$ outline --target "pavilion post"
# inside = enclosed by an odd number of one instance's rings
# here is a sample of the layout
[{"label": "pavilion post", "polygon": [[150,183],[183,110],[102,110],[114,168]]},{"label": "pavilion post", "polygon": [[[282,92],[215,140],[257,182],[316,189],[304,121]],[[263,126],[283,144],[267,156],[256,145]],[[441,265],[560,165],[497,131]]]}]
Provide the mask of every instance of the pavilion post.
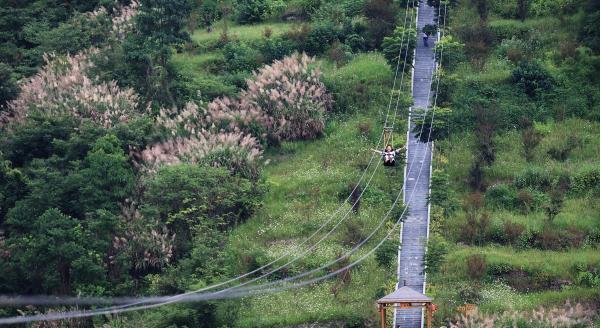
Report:
[{"label": "pavilion post", "polygon": [[386,310],[384,304],[379,304],[380,320],[381,320],[380,325],[381,328],[386,328]]},{"label": "pavilion post", "polygon": [[432,317],[433,313],[432,312],[432,308],[431,303],[426,303],[426,328],[431,328],[432,326]]}]

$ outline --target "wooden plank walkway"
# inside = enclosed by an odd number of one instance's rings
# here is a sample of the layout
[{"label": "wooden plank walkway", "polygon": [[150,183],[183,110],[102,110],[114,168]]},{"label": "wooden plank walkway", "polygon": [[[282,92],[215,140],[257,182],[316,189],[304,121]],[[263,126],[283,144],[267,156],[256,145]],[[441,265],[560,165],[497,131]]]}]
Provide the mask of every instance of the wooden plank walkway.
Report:
[{"label": "wooden plank walkway", "polygon": [[[405,178],[404,202],[409,205],[408,215],[403,225],[400,238],[401,246],[399,251],[398,282],[398,287],[408,286],[419,292],[425,293],[424,260],[425,250],[428,233],[429,209],[427,200],[429,192],[431,161],[431,143],[426,144],[421,142],[410,131],[407,142],[408,148],[407,161],[408,165]],[[435,36],[431,36],[427,48],[423,43],[421,31],[426,24],[435,24],[436,9],[427,5],[426,0],[421,0],[419,6],[417,21],[418,32],[413,73],[413,90],[414,108],[428,108],[432,97],[431,88],[432,78],[435,67],[433,48]],[[395,311],[395,327],[422,327],[422,309],[404,309]],[[411,121],[409,129],[413,131],[414,125]]]}]

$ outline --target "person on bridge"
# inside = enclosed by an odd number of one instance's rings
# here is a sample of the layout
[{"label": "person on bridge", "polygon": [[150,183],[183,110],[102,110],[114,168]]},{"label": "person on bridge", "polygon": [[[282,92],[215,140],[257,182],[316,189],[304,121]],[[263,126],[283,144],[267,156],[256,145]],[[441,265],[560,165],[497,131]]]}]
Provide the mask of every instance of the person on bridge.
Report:
[{"label": "person on bridge", "polygon": [[423,32],[422,35],[424,47],[428,47],[428,39],[429,37],[427,33],[425,32]]}]

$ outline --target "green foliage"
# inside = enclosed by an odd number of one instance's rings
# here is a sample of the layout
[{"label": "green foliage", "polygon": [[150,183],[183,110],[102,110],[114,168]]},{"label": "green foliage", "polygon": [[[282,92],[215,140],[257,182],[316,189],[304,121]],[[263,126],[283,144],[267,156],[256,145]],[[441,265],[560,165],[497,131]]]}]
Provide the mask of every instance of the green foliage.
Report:
[{"label": "green foliage", "polygon": [[197,8],[192,9],[198,11],[199,16],[203,26],[208,27],[212,26],[214,22],[220,18],[222,14],[219,7],[219,0],[202,0]]},{"label": "green foliage", "polygon": [[447,255],[449,250],[449,246],[445,239],[440,236],[436,234],[430,236],[428,243],[427,251],[425,256],[425,260],[426,272],[431,273],[435,273],[439,271],[445,260],[445,256]]},{"label": "green foliage", "polygon": [[333,23],[329,22],[323,22],[323,21],[312,25],[310,30],[304,43],[299,45],[300,49],[306,52],[311,55],[317,55],[321,54],[327,50],[329,46],[339,39],[338,36],[339,32],[337,27]]},{"label": "green foliage", "polygon": [[412,28],[405,28],[401,26],[397,26],[394,30],[391,36],[384,37],[382,44],[382,48],[385,58],[394,71],[399,61],[401,69],[405,68],[406,69],[411,67],[411,63],[413,60],[413,54],[416,44],[416,30]]},{"label": "green foliage", "polygon": [[515,20],[501,19],[490,22],[489,27],[491,32],[495,37],[495,39],[499,42],[506,40],[514,39],[521,40],[528,40],[528,35],[532,32],[531,27],[526,23],[517,21]]},{"label": "green foliage", "polygon": [[471,254],[467,259],[467,270],[468,276],[474,280],[478,280],[482,278],[485,274],[487,269],[487,261],[485,256],[481,254]]},{"label": "green foliage", "polygon": [[397,19],[398,7],[394,5],[393,0],[367,0],[364,5],[363,11],[364,15],[367,19],[366,41],[369,49],[378,49],[381,47],[383,39],[392,33]]},{"label": "green foliage", "polygon": [[416,117],[414,120],[415,126],[412,132],[416,134],[415,135],[422,142],[427,142],[441,140],[447,137],[449,133],[449,119],[452,112],[450,108],[437,107],[433,107],[423,114],[422,114],[417,110],[413,110],[417,112]]},{"label": "green foliage", "polygon": [[268,63],[281,59],[292,54],[294,45],[288,40],[280,37],[272,38],[265,38],[260,42],[259,47],[262,56],[263,62]]},{"label": "green foliage", "polygon": [[[42,53],[47,52],[65,54],[69,51],[76,52],[90,46],[94,46],[103,41],[108,23],[106,13],[99,13],[95,17],[89,16],[90,12],[98,7],[101,1],[95,0],[91,1],[72,1],[67,5],[59,1],[5,2],[0,10],[0,24],[2,31],[0,38],[0,61],[12,67],[18,77],[33,75],[42,63]],[[120,1],[122,5],[124,1]]]},{"label": "green foliage", "polygon": [[[114,66],[104,68],[114,74],[111,78],[133,87],[149,101],[172,106],[177,104],[175,98],[177,81],[174,70],[169,61],[172,55],[172,47],[181,47],[191,39],[185,29],[185,20],[189,15],[190,7],[187,0],[177,0],[173,1],[161,0],[142,0],[139,14],[135,17],[136,27],[136,33],[127,37],[121,46],[110,50],[111,55],[117,57],[109,61],[109,65]],[[126,65],[118,64],[122,61]]]},{"label": "green foliage", "polygon": [[487,203],[488,204],[493,207],[508,209],[512,209],[516,207],[517,199],[517,191],[511,185],[503,184],[497,184],[487,189],[485,198]]},{"label": "green foliage", "polygon": [[312,17],[320,9],[324,2],[323,0],[292,0],[288,3],[288,7],[283,17],[292,17],[308,19]]},{"label": "green foliage", "polygon": [[390,268],[392,260],[396,258],[398,250],[399,244],[391,240],[387,239],[388,240],[384,241],[376,251],[375,254],[378,265],[385,268]]},{"label": "green foliage", "polygon": [[[462,26],[456,33],[459,38],[465,45],[464,49],[467,56],[477,69],[482,69],[485,63],[487,57],[491,49],[491,47],[494,42],[494,35],[489,27],[484,22],[479,22],[479,23]],[[482,1],[486,0],[477,0]]]},{"label": "green foliage", "polygon": [[434,170],[432,173],[431,180],[429,202],[433,205],[438,206],[444,209],[445,216],[451,215],[458,207],[457,201],[454,197],[454,194],[450,186],[449,175],[441,170]]},{"label": "green foliage", "polygon": [[[48,209],[44,213],[34,220],[34,224],[29,229],[29,234],[12,237],[6,242],[14,248],[6,261],[6,269],[10,275],[3,276],[1,285],[7,286],[7,279],[13,278],[17,280],[8,283],[19,292],[50,293],[70,294],[73,290],[88,284],[102,284],[104,279],[103,271],[100,254],[92,249],[89,240],[90,236],[85,231],[81,223],[76,219],[63,213],[56,209]],[[34,270],[31,266],[31,263],[37,263]],[[14,277],[9,273],[19,273]]]},{"label": "green foliage", "polygon": [[79,187],[82,206],[88,211],[95,209],[105,209],[116,213],[119,209],[118,202],[124,200],[133,191],[134,177],[128,157],[123,153],[121,141],[115,135],[107,135],[97,140],[86,156],[83,162],[83,168],[74,179],[81,179],[82,183],[80,189]]},{"label": "green foliage", "polygon": [[553,79],[549,73],[539,64],[535,62],[521,62],[516,69],[512,70],[512,81],[530,97],[534,97],[539,96],[543,93],[549,91],[553,86]]},{"label": "green foliage", "polygon": [[222,51],[225,61],[225,67],[229,72],[252,71],[260,66],[260,55],[257,50],[252,48],[245,43],[237,41],[231,41],[226,44]]},{"label": "green foliage", "polygon": [[269,13],[269,9],[268,0],[234,0],[234,10],[237,23],[244,24],[255,23],[263,21]]},{"label": "green foliage", "polygon": [[7,65],[1,62],[0,63],[0,114],[8,101],[15,99],[17,95],[19,90],[17,86],[15,77],[11,68]]},{"label": "green foliage", "polygon": [[451,69],[455,67],[466,59],[464,52],[464,44],[463,44],[451,36],[449,35],[444,35],[435,45],[434,52],[436,56],[436,60],[443,65],[446,69]]},{"label": "green foliage", "polygon": [[245,221],[255,210],[258,206],[261,195],[261,189],[248,180],[231,174],[227,169],[184,164],[163,167],[156,175],[145,183],[144,206],[142,212],[148,216],[158,218],[162,222],[168,225],[176,234],[176,256],[180,257],[188,253],[192,247],[191,242],[197,226],[207,225],[204,221],[208,220],[214,228],[223,229],[234,226]]},{"label": "green foliage", "polygon": [[422,28],[422,32],[428,34],[426,35],[431,36],[435,35],[438,31],[438,26],[435,24],[427,24]]},{"label": "green foliage", "polygon": [[595,169],[590,169],[581,171],[574,174],[571,179],[570,186],[570,191],[575,194],[580,195],[585,194],[590,191],[592,191],[598,194],[599,192],[599,180],[600,182],[599,174],[599,170]]},{"label": "green foliage", "polygon": [[22,171],[11,167],[11,162],[4,160],[0,156],[0,180],[2,183],[0,186],[0,223],[1,225],[8,210],[13,207],[16,201],[24,196],[28,193],[27,178]]}]

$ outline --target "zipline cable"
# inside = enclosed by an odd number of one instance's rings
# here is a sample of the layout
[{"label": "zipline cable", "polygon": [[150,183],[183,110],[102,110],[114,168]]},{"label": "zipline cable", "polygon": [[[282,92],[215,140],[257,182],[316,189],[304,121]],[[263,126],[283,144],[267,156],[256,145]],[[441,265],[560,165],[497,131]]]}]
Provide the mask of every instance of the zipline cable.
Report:
[{"label": "zipline cable", "polygon": [[[360,194],[350,208],[331,230],[299,256],[279,267],[260,276],[238,285],[226,288],[222,292],[246,285],[270,275],[286,267],[316,248],[319,244],[332,234],[337,228],[348,216],[352,212],[352,208],[357,204],[372,181],[378,168],[378,165],[372,173],[366,185],[362,190]],[[289,252],[256,269],[221,283],[184,293],[181,295],[187,295],[201,292],[213,289],[243,278],[260,271],[286,257],[293,252]],[[391,107],[399,71],[405,35],[404,33],[401,40],[393,84],[390,94],[388,106],[384,126],[386,128],[388,121]],[[400,87],[397,99],[396,108],[398,108],[399,100],[403,85],[406,65],[407,51],[409,44],[409,40],[407,40],[404,63],[400,81]],[[304,241],[296,247],[297,249],[305,244],[311,239],[329,223],[333,220],[334,214],[322,226]],[[345,202],[349,200],[368,170],[371,163],[376,155],[372,154],[370,161],[363,173],[359,182],[355,186],[352,192],[347,198]],[[403,28],[407,27],[407,19],[409,11],[409,1],[407,0],[404,17]],[[394,126],[397,112],[395,109],[393,119],[393,128]],[[384,133],[383,131],[378,141],[378,146]],[[142,303],[134,303],[127,306],[132,306]],[[414,15],[415,10],[411,10],[411,16]],[[338,213],[342,206],[334,213]],[[120,306],[115,308],[121,308],[125,306]],[[415,5],[415,0],[412,3]]]}]

